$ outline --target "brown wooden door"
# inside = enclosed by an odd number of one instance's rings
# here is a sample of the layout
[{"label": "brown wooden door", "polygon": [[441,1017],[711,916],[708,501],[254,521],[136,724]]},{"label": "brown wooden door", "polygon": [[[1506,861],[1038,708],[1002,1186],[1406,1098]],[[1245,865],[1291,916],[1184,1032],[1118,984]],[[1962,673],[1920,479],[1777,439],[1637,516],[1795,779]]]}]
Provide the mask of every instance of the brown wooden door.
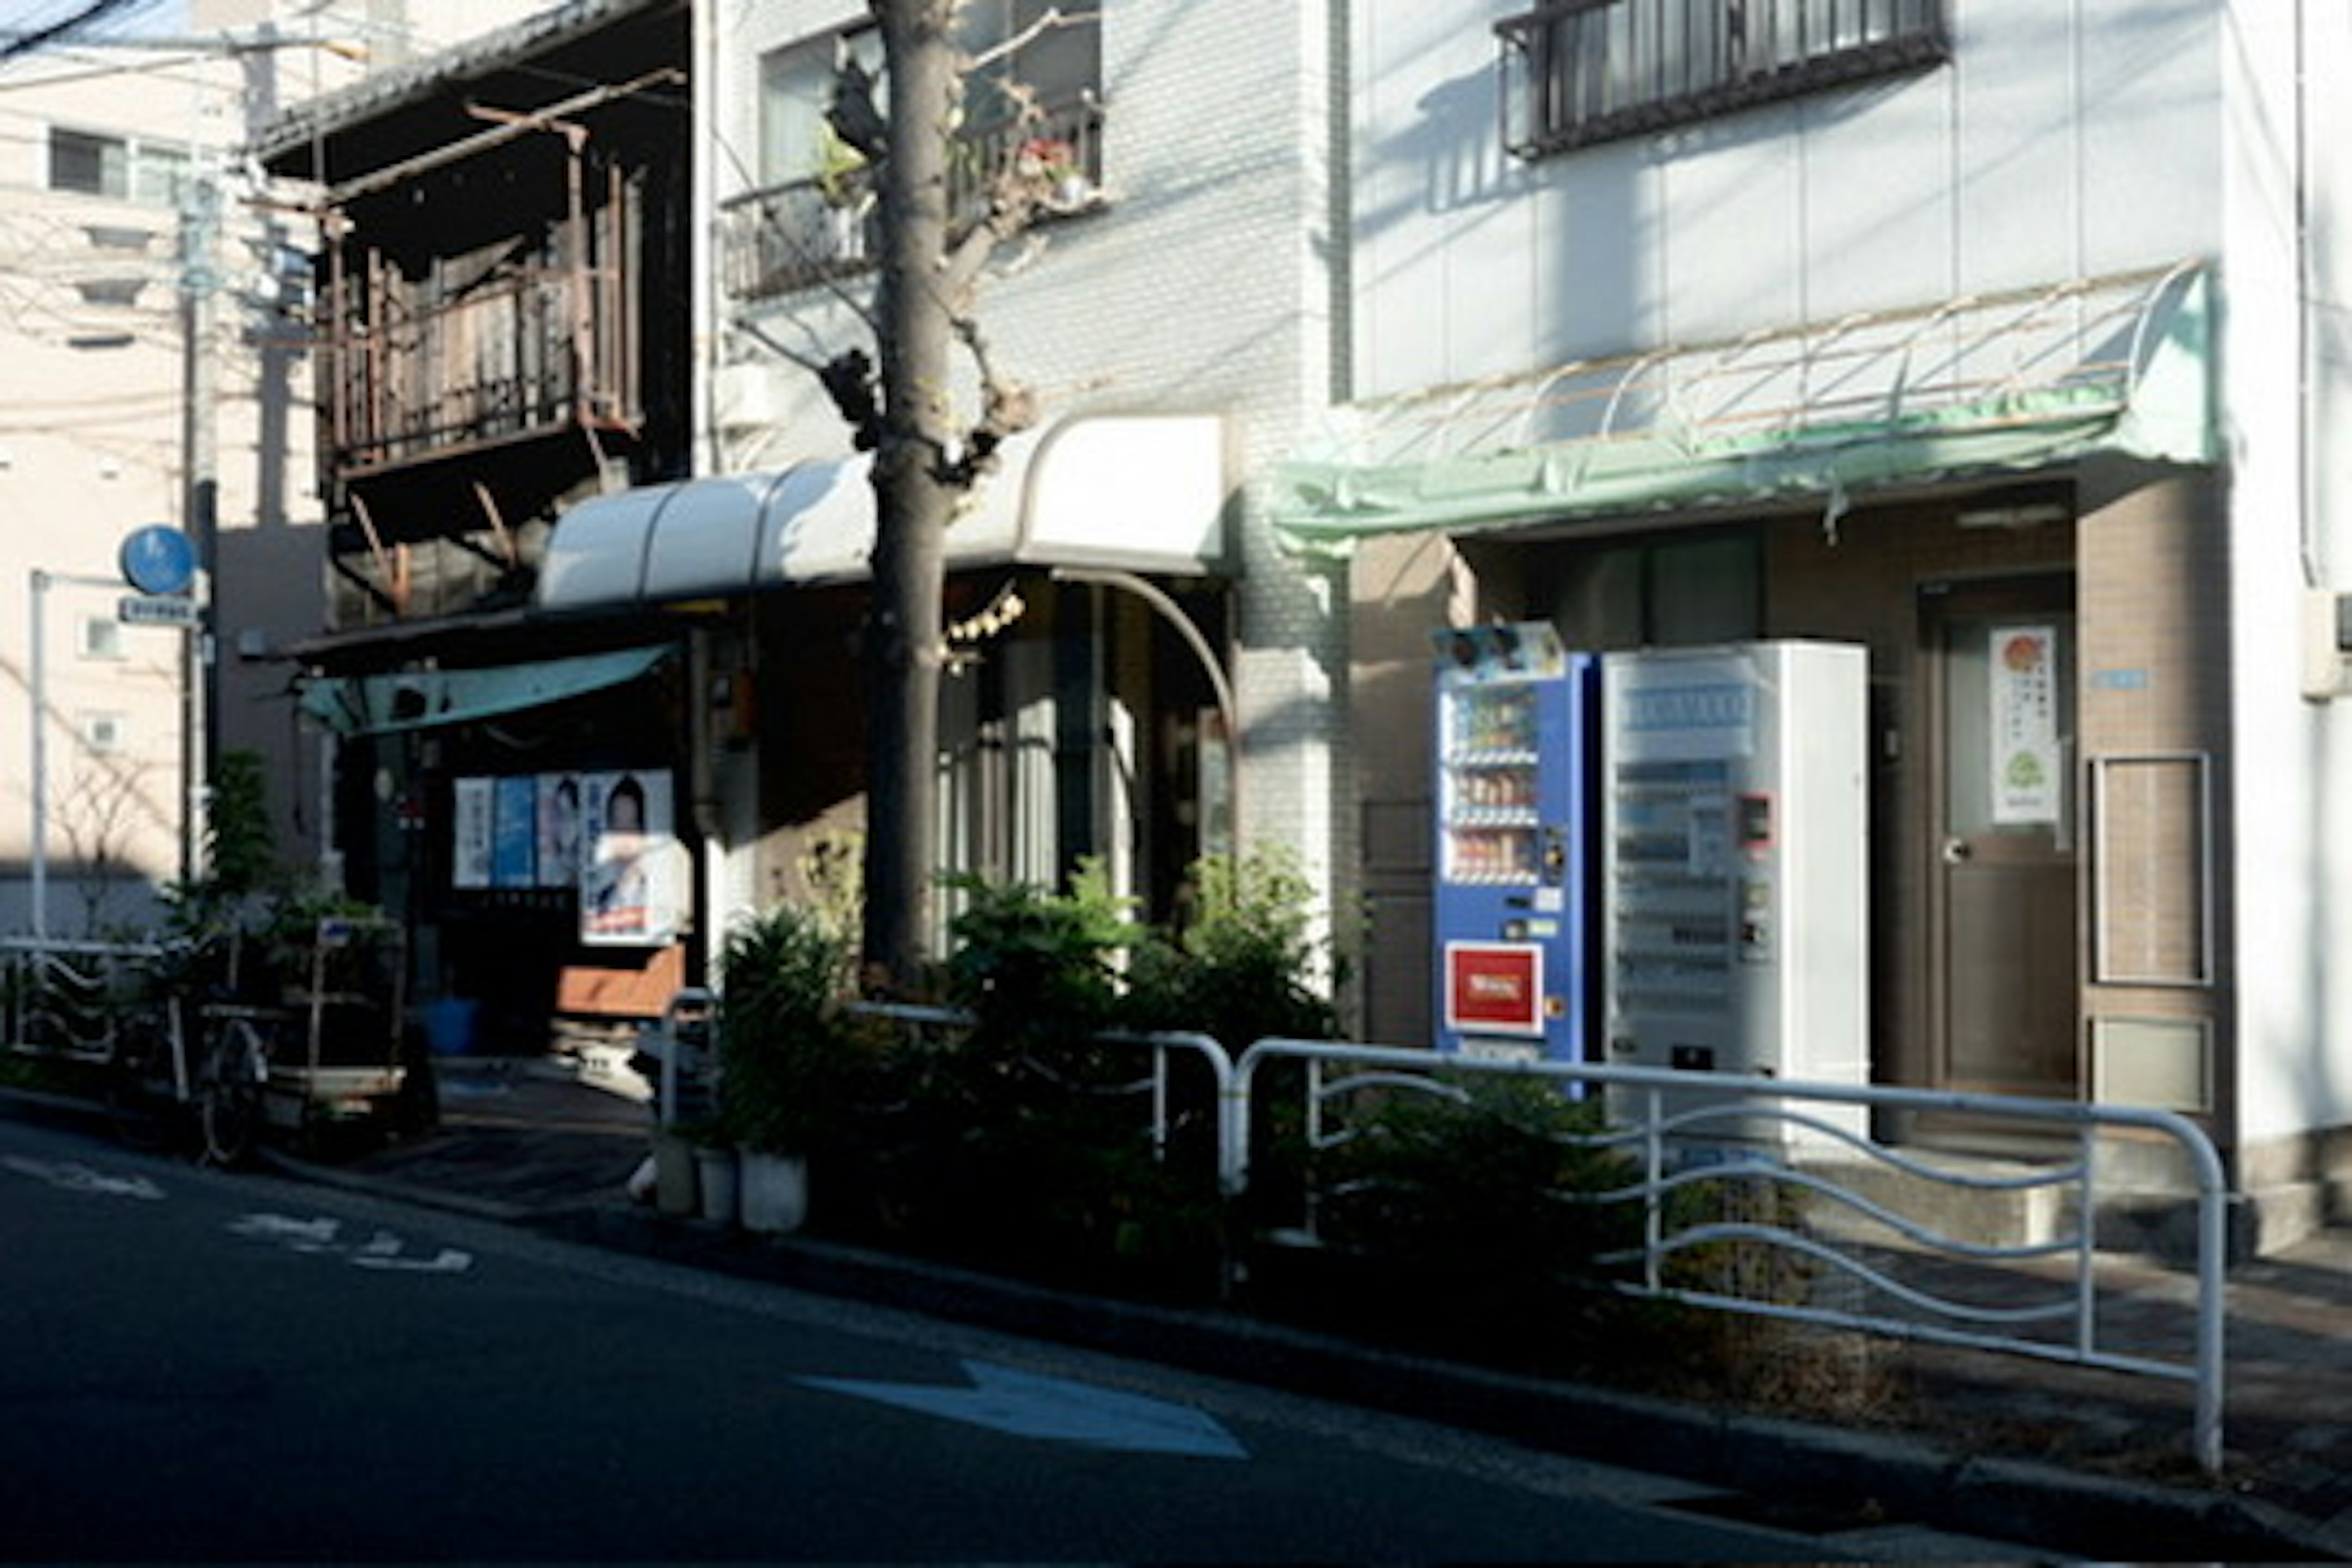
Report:
[{"label": "brown wooden door", "polygon": [[1927,876],[1931,903],[1934,1058],[1941,1082],[1952,1088],[2074,1097],[2080,1086],[2076,811],[2079,773],[2075,736],[2075,630],[2071,578],[1959,584],[1923,597],[1922,626],[1933,713],[1933,810]]}]

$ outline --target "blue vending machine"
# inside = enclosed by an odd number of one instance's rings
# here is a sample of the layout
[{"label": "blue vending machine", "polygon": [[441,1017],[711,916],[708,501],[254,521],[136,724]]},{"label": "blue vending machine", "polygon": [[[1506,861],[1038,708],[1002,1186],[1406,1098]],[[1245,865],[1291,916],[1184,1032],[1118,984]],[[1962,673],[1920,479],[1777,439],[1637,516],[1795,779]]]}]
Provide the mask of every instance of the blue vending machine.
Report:
[{"label": "blue vending machine", "polygon": [[1492,1057],[1580,1060],[1589,1058],[1591,825],[1600,662],[1568,651],[1549,622],[1445,630],[1436,634],[1435,928],[1439,1046],[1444,1050]]}]

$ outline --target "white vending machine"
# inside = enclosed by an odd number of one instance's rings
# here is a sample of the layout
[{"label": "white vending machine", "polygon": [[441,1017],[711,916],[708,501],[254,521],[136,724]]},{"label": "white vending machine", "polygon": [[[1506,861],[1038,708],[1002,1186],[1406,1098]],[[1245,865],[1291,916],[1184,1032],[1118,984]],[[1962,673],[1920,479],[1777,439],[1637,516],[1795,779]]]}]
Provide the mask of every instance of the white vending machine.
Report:
[{"label": "white vending machine", "polygon": [[[1611,1063],[1854,1084],[1867,1082],[1867,658],[1863,647],[1822,643],[1775,642],[1608,656],[1603,659],[1601,715],[1602,1038]],[[1859,1114],[1831,1112],[1824,1120],[1853,1126]]]}]

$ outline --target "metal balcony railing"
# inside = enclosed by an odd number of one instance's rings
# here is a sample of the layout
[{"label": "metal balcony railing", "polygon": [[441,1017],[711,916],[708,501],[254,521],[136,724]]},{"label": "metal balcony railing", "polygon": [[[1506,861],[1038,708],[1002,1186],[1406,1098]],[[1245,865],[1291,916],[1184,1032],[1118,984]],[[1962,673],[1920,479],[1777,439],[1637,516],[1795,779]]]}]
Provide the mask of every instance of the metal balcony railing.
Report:
[{"label": "metal balcony railing", "polygon": [[[870,173],[863,168],[788,181],[745,192],[720,204],[722,275],[729,296],[742,300],[771,299],[863,271],[878,262],[877,204]],[[1087,209],[1098,201],[1102,179],[1102,115],[1099,104],[1090,99],[1046,110],[1037,122],[970,137],[959,148],[950,170],[950,208],[967,225],[983,215],[992,185],[1024,157],[1065,172],[1037,216],[1051,220]]]},{"label": "metal balcony railing", "polygon": [[632,195],[617,171],[611,171],[593,211],[575,188],[567,213],[541,232],[532,213],[517,214],[516,254],[484,270],[480,253],[400,265],[373,245],[338,254],[322,300],[325,333],[320,379],[333,469],[344,477],[442,456],[463,447],[577,426],[628,432],[641,421],[641,324],[632,295],[639,262]]}]

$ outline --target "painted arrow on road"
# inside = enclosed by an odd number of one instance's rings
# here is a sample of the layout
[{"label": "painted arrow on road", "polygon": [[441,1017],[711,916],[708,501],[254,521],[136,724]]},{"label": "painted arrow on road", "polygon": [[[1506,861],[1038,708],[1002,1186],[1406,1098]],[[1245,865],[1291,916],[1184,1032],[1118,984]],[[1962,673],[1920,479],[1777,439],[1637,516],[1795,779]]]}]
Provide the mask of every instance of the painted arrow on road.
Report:
[{"label": "painted arrow on road", "polygon": [[798,1380],[807,1384],[1021,1437],[1113,1450],[1228,1459],[1247,1458],[1247,1449],[1213,1418],[1183,1405],[974,1361],[961,1363],[970,1385],[942,1385],[809,1377]]},{"label": "painted arrow on road", "polygon": [[53,1163],[13,1156],[1,1163],[13,1172],[46,1183],[62,1191],[156,1201],[165,1197],[163,1191],[144,1176],[122,1176],[105,1173],[76,1163]]}]

